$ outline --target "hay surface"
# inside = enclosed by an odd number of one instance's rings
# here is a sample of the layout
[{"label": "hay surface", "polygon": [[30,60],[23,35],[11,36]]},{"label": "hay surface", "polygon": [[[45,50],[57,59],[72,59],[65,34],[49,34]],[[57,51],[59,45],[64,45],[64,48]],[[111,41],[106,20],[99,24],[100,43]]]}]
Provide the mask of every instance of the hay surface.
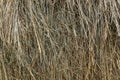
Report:
[{"label": "hay surface", "polygon": [[120,80],[120,36],[119,38],[120,32],[120,0],[0,0],[0,80]]}]

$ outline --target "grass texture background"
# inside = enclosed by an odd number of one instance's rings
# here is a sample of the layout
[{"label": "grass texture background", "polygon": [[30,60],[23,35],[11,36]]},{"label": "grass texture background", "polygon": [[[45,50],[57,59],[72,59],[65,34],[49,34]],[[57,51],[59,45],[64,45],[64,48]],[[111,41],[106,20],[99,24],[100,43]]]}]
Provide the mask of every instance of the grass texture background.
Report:
[{"label": "grass texture background", "polygon": [[120,80],[120,38],[118,35],[120,32],[120,0],[0,0],[0,80]]}]

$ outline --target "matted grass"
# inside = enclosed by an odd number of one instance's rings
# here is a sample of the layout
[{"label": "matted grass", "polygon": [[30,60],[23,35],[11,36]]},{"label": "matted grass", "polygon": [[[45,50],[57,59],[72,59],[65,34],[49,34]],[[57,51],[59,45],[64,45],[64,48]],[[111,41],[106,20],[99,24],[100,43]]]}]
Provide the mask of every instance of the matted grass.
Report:
[{"label": "matted grass", "polygon": [[0,80],[120,80],[120,37],[118,36],[120,27],[120,0],[0,0]]}]

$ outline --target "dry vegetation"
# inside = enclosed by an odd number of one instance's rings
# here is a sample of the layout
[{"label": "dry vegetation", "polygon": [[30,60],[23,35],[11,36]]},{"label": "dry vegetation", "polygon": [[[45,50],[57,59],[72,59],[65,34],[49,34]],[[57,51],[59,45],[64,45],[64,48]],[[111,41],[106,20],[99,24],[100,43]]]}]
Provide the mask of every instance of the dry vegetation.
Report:
[{"label": "dry vegetation", "polygon": [[120,80],[120,37],[118,37],[118,33],[120,28],[120,0],[0,0],[0,80]]}]

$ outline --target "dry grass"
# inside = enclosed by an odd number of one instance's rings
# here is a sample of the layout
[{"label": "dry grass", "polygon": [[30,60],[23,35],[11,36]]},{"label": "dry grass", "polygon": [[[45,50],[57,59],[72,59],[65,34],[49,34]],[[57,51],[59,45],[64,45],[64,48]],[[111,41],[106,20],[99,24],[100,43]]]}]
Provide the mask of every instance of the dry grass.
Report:
[{"label": "dry grass", "polygon": [[120,80],[120,37],[118,37],[120,26],[120,0],[0,0],[0,80]]}]

